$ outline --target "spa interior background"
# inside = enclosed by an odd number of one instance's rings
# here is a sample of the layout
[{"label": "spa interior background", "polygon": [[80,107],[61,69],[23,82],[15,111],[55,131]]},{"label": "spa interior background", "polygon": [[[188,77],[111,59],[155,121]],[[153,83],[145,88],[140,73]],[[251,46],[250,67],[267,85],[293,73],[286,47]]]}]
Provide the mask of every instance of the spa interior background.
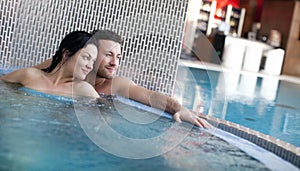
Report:
[{"label": "spa interior background", "polygon": [[[188,11],[183,42],[183,50],[181,56],[182,59],[190,59],[207,63],[220,65],[230,69],[254,72],[275,76],[286,76],[298,79],[300,75],[300,1],[296,0],[224,0],[211,1],[205,0],[199,1],[195,0],[191,0]],[[203,49],[212,49],[208,43],[202,43],[207,38],[216,51],[203,51]]]},{"label": "spa interior background", "polygon": [[[55,41],[60,40],[64,33],[74,29],[92,30],[96,28],[104,28],[116,31],[125,37],[124,56],[119,72],[120,76],[133,77],[149,71],[149,75],[157,75],[158,78],[139,77],[134,81],[141,85],[148,85],[148,87],[171,95],[175,82],[178,57],[203,63],[220,66],[234,70],[270,75],[277,77],[286,76],[300,80],[300,1],[292,0],[224,0],[210,1],[204,0],[168,1],[136,1],[116,0],[116,7],[101,1],[78,1],[73,1],[71,6],[67,0],[60,4],[55,1],[16,1],[0,1],[3,8],[1,15],[1,38],[0,64],[7,68],[12,64],[21,64],[25,67],[33,65],[45,60],[49,54],[45,52],[55,48]],[[33,47],[43,47],[35,52]],[[94,15],[95,19],[91,20],[89,15]],[[149,10],[153,7],[160,10]],[[30,56],[41,56],[38,59]],[[180,41],[183,34],[183,44]],[[119,12],[112,14],[115,9]],[[185,17],[186,7],[188,12]],[[186,21],[185,25],[181,21]],[[135,36],[137,32],[140,36]],[[142,41],[146,39],[152,41]]]}]

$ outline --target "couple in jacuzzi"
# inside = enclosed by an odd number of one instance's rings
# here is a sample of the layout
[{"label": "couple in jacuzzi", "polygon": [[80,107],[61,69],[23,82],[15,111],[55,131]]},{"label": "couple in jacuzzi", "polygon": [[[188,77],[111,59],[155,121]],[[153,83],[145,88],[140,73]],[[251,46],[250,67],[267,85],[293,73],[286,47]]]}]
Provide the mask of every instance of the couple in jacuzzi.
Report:
[{"label": "couple in jacuzzi", "polygon": [[121,56],[122,37],[114,32],[107,30],[98,30],[91,33],[83,31],[74,31],[68,34],[61,42],[59,48],[53,57],[41,64],[31,68],[19,69],[1,77],[0,79],[6,82],[15,83],[20,83],[25,87],[45,93],[66,96],[86,96],[94,98],[99,98],[99,93],[110,95],[120,95],[137,101],[150,106],[164,110],[172,114],[174,119],[179,122],[182,120],[192,123],[199,127],[210,128],[210,124],[204,119],[199,117],[201,115],[191,111],[181,105],[174,99],[161,93],[149,90],[136,84],[132,81],[128,79],[120,77],[114,77],[118,67]]}]

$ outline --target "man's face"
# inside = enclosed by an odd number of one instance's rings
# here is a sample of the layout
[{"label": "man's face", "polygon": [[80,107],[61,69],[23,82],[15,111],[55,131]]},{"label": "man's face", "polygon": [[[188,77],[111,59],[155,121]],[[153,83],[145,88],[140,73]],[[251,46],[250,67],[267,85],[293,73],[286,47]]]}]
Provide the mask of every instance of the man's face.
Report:
[{"label": "man's face", "polygon": [[112,79],[117,70],[118,66],[119,66],[119,62],[121,55],[121,46],[119,43],[109,40],[99,40],[100,46],[98,49],[98,54],[97,59],[94,66],[94,70],[96,73],[98,78],[99,77],[108,79]]}]

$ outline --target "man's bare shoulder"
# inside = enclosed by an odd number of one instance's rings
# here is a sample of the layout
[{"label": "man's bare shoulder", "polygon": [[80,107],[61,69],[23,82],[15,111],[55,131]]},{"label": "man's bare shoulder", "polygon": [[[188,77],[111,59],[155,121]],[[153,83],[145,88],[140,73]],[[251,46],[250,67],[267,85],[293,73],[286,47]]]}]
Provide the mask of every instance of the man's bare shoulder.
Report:
[{"label": "man's bare shoulder", "polygon": [[116,84],[120,85],[118,84],[123,85],[125,84],[126,85],[134,83],[131,79],[124,77],[114,77],[111,81],[110,79],[111,82],[109,83],[113,84],[118,83]]},{"label": "man's bare shoulder", "polygon": [[125,77],[116,77],[112,79],[111,86],[112,94],[115,94],[120,95],[125,97],[129,97],[129,94],[127,94],[131,91],[129,90],[135,89],[133,88],[137,85],[130,79]]}]

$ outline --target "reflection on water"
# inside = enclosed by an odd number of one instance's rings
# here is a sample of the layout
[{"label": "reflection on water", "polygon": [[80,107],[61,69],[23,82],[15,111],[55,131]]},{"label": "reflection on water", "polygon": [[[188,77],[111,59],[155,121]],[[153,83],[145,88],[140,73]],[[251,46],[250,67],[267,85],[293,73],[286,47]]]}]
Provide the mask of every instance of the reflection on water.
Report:
[{"label": "reflection on water", "polygon": [[[283,81],[281,81],[276,77],[269,76],[261,78],[251,73],[243,74],[235,72],[221,72],[183,67],[179,67],[180,79],[177,80],[178,84],[183,85],[180,90],[183,100],[182,104],[191,109],[196,110],[194,102],[204,104],[204,113],[209,115],[236,123],[275,137],[300,147],[300,108],[298,107],[300,98],[300,85]],[[182,73],[186,74],[182,77]]]},{"label": "reflection on water", "polygon": [[243,96],[250,97],[252,100],[253,96],[254,98],[256,85],[257,77],[254,75],[241,75],[240,81],[238,87],[238,92]]},{"label": "reflection on water", "polygon": [[[73,103],[61,101],[54,99],[39,97],[20,91],[13,87],[0,81],[0,170],[108,170],[162,170],[166,171],[183,170],[197,170],[201,169],[226,170],[268,170],[263,164],[239,149],[218,138],[202,130],[196,129],[192,129],[184,140],[168,152],[152,158],[138,160],[122,158],[111,154],[100,148],[91,141],[85,133],[77,119],[74,109]],[[135,116],[138,113],[142,117],[146,116],[153,119],[153,113],[145,112],[134,107],[123,104],[117,101],[119,106],[117,107],[108,102],[99,104],[79,103],[84,106],[89,105],[101,109],[104,120],[114,130],[125,136],[132,138],[146,139],[160,135],[167,129],[174,124],[174,121],[166,118],[161,118],[150,124],[137,124],[128,120],[118,113],[121,107],[124,111],[133,112]],[[181,128],[177,127],[169,138],[164,140],[166,142],[156,146],[162,150],[169,146],[174,140],[174,138],[184,136],[185,131]],[[102,134],[98,137],[107,139],[114,143],[123,143],[113,140],[111,135]],[[142,152],[137,146],[134,150]],[[99,122],[99,127],[104,123]],[[87,111],[87,117],[91,114]]]},{"label": "reflection on water", "polygon": [[262,84],[260,90],[260,95],[264,98],[269,101],[274,101],[276,98],[278,88],[279,84],[279,79],[275,77],[265,77],[263,78],[262,79]]}]

